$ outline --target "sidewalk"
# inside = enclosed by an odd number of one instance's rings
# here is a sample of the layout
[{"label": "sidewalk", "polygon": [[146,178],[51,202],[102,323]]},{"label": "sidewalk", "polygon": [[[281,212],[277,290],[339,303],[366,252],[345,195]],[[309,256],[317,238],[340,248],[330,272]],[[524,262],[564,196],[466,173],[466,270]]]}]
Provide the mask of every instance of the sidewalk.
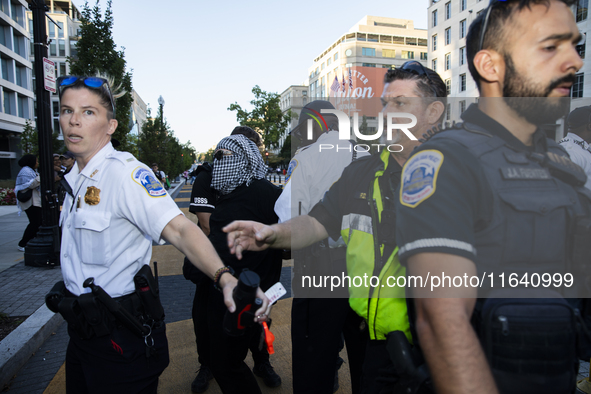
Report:
[{"label": "sidewalk", "polygon": [[[21,325],[0,342],[0,392],[4,388],[45,341],[60,328],[65,334],[65,325],[61,316],[48,310],[45,305],[44,298],[54,284],[62,278],[60,267],[49,268],[29,267],[24,265],[24,253],[17,250],[17,244],[29,222],[24,212],[18,217],[16,206],[0,206],[0,312],[12,317],[22,317],[26,319]],[[44,382],[43,390],[58,370],[53,370],[44,365],[43,369],[27,377],[31,384],[42,385],[44,374],[50,373],[49,380]],[[171,185],[169,193],[173,197],[180,189],[184,183],[176,182]],[[36,387],[28,386],[22,393],[30,392]],[[60,347],[65,358],[65,345]],[[63,363],[63,358],[58,367]]]},{"label": "sidewalk", "polygon": [[[17,250],[18,243],[22,237],[24,231],[28,224],[26,213],[22,212],[20,217],[17,213],[18,210],[16,206],[0,206],[0,272],[6,270],[20,261],[24,259],[24,253]],[[0,301],[0,312],[2,312],[2,305]]]}]

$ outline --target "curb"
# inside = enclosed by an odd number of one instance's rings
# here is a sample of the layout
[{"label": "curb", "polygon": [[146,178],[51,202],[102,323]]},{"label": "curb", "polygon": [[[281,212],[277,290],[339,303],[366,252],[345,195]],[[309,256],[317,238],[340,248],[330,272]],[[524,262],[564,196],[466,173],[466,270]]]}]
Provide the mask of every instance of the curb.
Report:
[{"label": "curb", "polygon": [[64,320],[61,315],[53,313],[43,304],[37,311],[30,316],[12,332],[0,342],[0,388],[4,387],[18,371],[22,368],[32,355]]}]

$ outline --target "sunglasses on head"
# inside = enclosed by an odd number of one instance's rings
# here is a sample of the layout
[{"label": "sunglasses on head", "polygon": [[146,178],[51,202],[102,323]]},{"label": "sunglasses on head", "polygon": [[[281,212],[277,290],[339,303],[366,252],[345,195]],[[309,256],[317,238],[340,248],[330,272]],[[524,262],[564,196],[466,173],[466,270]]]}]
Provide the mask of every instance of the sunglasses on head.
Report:
[{"label": "sunglasses on head", "polygon": [[227,156],[231,156],[233,155],[232,151],[224,149],[220,149],[216,151],[213,156],[216,160],[220,161],[223,157]]},{"label": "sunglasses on head", "polygon": [[406,72],[414,75],[421,76],[425,76],[430,82],[429,86],[437,98],[437,92],[433,87],[434,83],[432,79],[431,79],[427,70],[420,62],[415,60],[411,61],[407,61],[400,67],[395,70]]},{"label": "sunglasses on head", "polygon": [[90,77],[68,76],[65,76],[58,78],[57,85],[58,85],[60,100],[62,94],[64,90],[77,84],[82,84],[88,88],[96,90],[100,90],[104,88],[108,93],[113,113],[113,117],[115,117],[115,104],[113,96],[107,80],[103,78],[97,77]]}]

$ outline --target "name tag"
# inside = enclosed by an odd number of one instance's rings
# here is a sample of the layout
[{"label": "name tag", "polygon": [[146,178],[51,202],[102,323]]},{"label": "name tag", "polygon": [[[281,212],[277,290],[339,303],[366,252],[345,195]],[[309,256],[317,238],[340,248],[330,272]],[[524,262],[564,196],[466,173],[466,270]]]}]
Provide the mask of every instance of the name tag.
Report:
[{"label": "name tag", "polygon": [[548,170],[544,168],[537,169],[535,168],[509,167],[501,168],[501,172],[504,179],[530,180],[546,180],[552,178]]}]

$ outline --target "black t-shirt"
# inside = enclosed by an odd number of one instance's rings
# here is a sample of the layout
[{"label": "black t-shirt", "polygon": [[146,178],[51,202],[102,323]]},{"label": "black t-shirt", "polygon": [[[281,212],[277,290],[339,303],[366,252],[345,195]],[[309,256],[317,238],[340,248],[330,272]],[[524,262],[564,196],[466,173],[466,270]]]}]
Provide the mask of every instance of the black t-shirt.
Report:
[{"label": "black t-shirt", "polygon": [[215,190],[211,188],[212,174],[211,170],[207,169],[202,169],[197,175],[193,185],[190,202],[189,211],[195,214],[199,212],[211,213],[214,211],[216,204],[216,195]]},{"label": "black t-shirt", "polygon": [[235,271],[237,278],[243,269],[247,268],[257,273],[261,279],[261,289],[266,290],[272,285],[279,281],[282,265],[281,250],[269,249],[260,252],[244,251],[242,260],[238,260],[235,255],[231,254],[227,245],[227,234],[222,231],[223,227],[236,220],[251,220],[267,224],[277,223],[278,218],[274,211],[275,202],[281,193],[281,189],[265,180],[254,180],[249,186],[243,185],[235,189],[232,193],[219,197],[209,222],[211,232],[209,238],[224,264],[232,267]]},{"label": "black t-shirt", "polygon": [[[476,256],[475,233],[486,226],[492,215],[492,191],[478,159],[459,143],[450,139],[437,139],[428,141],[421,145],[408,160],[403,170],[400,194],[397,203],[397,241],[400,248],[400,259],[403,264],[412,255],[425,252],[438,252],[462,256],[474,261]],[[479,110],[476,105],[472,105],[461,115],[465,121],[482,127],[492,134],[501,138],[515,150],[545,152],[547,148],[546,137],[540,129],[534,133],[532,147],[526,146],[500,124]],[[413,172],[413,161],[425,161],[434,175],[432,182],[426,176],[421,184],[421,174]],[[409,185],[418,184],[417,188],[426,193],[422,196],[418,193],[413,197],[409,191]],[[442,133],[453,133],[452,129]]]}]

